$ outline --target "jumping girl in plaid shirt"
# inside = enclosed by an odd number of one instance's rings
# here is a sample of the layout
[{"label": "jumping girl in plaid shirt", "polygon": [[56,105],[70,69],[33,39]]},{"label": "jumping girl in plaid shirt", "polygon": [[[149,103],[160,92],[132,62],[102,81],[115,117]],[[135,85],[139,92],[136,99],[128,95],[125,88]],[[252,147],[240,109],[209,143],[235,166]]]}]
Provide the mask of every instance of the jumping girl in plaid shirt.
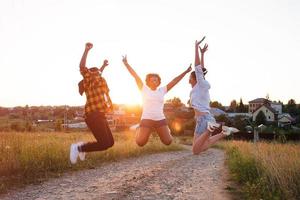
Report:
[{"label": "jumping girl in plaid shirt", "polygon": [[112,134],[105,116],[106,112],[112,111],[112,103],[110,99],[108,87],[106,81],[101,74],[105,67],[108,66],[108,62],[106,59],[103,63],[102,67],[99,69],[95,67],[91,68],[86,68],[86,61],[87,55],[89,51],[93,46],[91,43],[87,43],[80,64],[80,72],[84,79],[79,83],[79,91],[81,95],[85,93],[86,97],[85,112],[85,120],[89,128],[95,137],[98,142],[89,142],[87,143],[81,142],[71,145],[70,150],[70,159],[72,164],[75,164],[77,161],[78,155],[81,160],[85,160],[85,153],[95,151],[102,151],[108,149],[114,145],[114,140]]}]

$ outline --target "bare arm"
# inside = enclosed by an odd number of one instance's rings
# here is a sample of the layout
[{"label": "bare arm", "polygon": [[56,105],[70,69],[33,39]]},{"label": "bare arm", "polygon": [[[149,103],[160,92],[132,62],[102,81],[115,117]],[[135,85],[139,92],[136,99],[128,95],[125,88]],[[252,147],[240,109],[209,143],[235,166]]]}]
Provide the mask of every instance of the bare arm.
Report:
[{"label": "bare arm", "polygon": [[102,65],[99,70],[101,73],[104,71],[105,67],[107,67],[109,65],[108,60],[104,60]]},{"label": "bare arm", "polygon": [[204,55],[205,53],[208,49],[208,44],[205,44],[203,48],[202,49],[200,45],[199,47],[201,52],[201,67],[204,68],[205,68],[204,65]]},{"label": "bare arm", "polygon": [[[207,49],[208,45],[206,44],[205,44],[203,49],[200,47],[199,47],[201,42],[206,38],[204,36],[200,42],[196,41],[195,44],[195,71],[196,79],[199,84],[206,79],[203,78],[206,73],[206,69],[204,67],[204,54]],[[200,48],[201,54],[201,61],[199,55],[199,50],[198,48]]]},{"label": "bare arm", "polygon": [[85,48],[85,50],[82,56],[80,63],[80,70],[82,71],[86,66],[86,61],[89,50],[93,47],[93,44],[91,43],[86,43]]},{"label": "bare arm", "polygon": [[195,42],[195,66],[197,66],[201,64],[200,62],[199,51],[198,49],[200,44],[201,44],[201,42],[205,39],[205,35],[198,43],[197,39]]},{"label": "bare arm", "polygon": [[190,66],[182,73],[178,76],[174,78],[171,82],[167,84],[167,91],[168,91],[174,87],[184,76],[192,70],[191,64],[192,65],[191,63]]},{"label": "bare arm", "polygon": [[122,60],[125,66],[129,72],[134,78],[139,89],[141,90],[143,86],[143,83],[141,79],[133,69],[128,63],[127,60],[127,56],[125,55]]}]

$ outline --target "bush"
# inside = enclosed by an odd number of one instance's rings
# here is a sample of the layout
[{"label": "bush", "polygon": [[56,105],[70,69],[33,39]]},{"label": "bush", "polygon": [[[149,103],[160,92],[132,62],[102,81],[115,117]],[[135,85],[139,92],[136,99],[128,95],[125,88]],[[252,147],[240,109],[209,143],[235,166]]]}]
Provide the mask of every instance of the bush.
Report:
[{"label": "bush", "polygon": [[234,118],[232,126],[237,128],[238,129],[242,131],[246,129],[245,128],[247,125],[247,121],[243,119],[245,118],[242,116],[237,116],[235,117]]},{"label": "bush", "polygon": [[185,126],[185,130],[193,130],[194,131],[196,123],[194,119],[192,119],[186,122],[184,128]]},{"label": "bush", "polygon": [[228,157],[227,162],[234,179],[240,183],[244,198],[241,199],[298,199],[300,192],[299,184],[300,184],[300,144],[288,144],[266,143],[260,142],[255,144],[247,142],[235,142],[229,142],[223,143]]},{"label": "bush", "polygon": [[260,111],[257,116],[256,119],[255,123],[256,121],[256,125],[264,124],[265,126],[266,122],[266,117],[262,111]]},{"label": "bush", "polygon": [[232,123],[230,119],[225,115],[220,115],[216,117],[215,116],[216,121],[220,123],[224,122],[226,126],[232,126]]},{"label": "bush", "polygon": [[23,126],[22,125],[20,122],[15,122],[10,125],[11,130],[18,131],[16,132],[21,132],[25,131],[25,127]]},{"label": "bush", "polygon": [[55,131],[62,131],[62,120],[56,120],[55,125]]}]

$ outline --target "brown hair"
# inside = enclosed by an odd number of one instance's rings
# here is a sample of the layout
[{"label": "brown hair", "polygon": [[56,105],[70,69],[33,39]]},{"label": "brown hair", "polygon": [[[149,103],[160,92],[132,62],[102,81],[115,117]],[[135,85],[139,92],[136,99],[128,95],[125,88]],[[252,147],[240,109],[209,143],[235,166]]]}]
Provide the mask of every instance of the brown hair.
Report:
[{"label": "brown hair", "polygon": [[89,71],[93,73],[99,72],[99,69],[96,67],[91,67],[93,68],[89,68]]},{"label": "brown hair", "polygon": [[150,86],[149,85],[150,78],[155,77],[157,77],[159,81],[159,85],[161,83],[161,79],[159,75],[154,73],[151,73],[146,75],[146,79],[145,82],[146,80],[146,85]]},{"label": "brown hair", "polygon": [[[196,80],[196,76],[195,71],[192,71],[190,75],[192,76],[192,78]],[[207,73],[207,69],[206,68],[202,68],[203,73],[204,77]]]}]

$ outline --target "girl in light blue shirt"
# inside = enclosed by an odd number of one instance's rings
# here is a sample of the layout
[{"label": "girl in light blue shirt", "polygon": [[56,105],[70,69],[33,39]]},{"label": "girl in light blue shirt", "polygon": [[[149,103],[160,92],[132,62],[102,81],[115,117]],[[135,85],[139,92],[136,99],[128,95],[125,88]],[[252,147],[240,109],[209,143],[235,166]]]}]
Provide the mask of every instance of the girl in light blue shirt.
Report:
[{"label": "girl in light blue shirt", "polygon": [[[211,145],[215,143],[219,140],[231,134],[231,133],[238,132],[238,129],[232,127],[222,126],[218,124],[210,112],[210,99],[209,90],[211,87],[209,83],[205,78],[207,71],[204,65],[204,55],[208,48],[206,43],[202,49],[199,44],[206,38],[204,36],[201,41],[195,41],[195,70],[190,75],[189,82],[192,87],[190,94],[190,103],[195,112],[196,125],[194,133],[193,146],[193,153],[198,154],[203,151],[207,150]],[[199,52],[198,48],[200,48],[201,54],[201,58],[200,60]],[[211,136],[213,132],[215,135]]]}]

